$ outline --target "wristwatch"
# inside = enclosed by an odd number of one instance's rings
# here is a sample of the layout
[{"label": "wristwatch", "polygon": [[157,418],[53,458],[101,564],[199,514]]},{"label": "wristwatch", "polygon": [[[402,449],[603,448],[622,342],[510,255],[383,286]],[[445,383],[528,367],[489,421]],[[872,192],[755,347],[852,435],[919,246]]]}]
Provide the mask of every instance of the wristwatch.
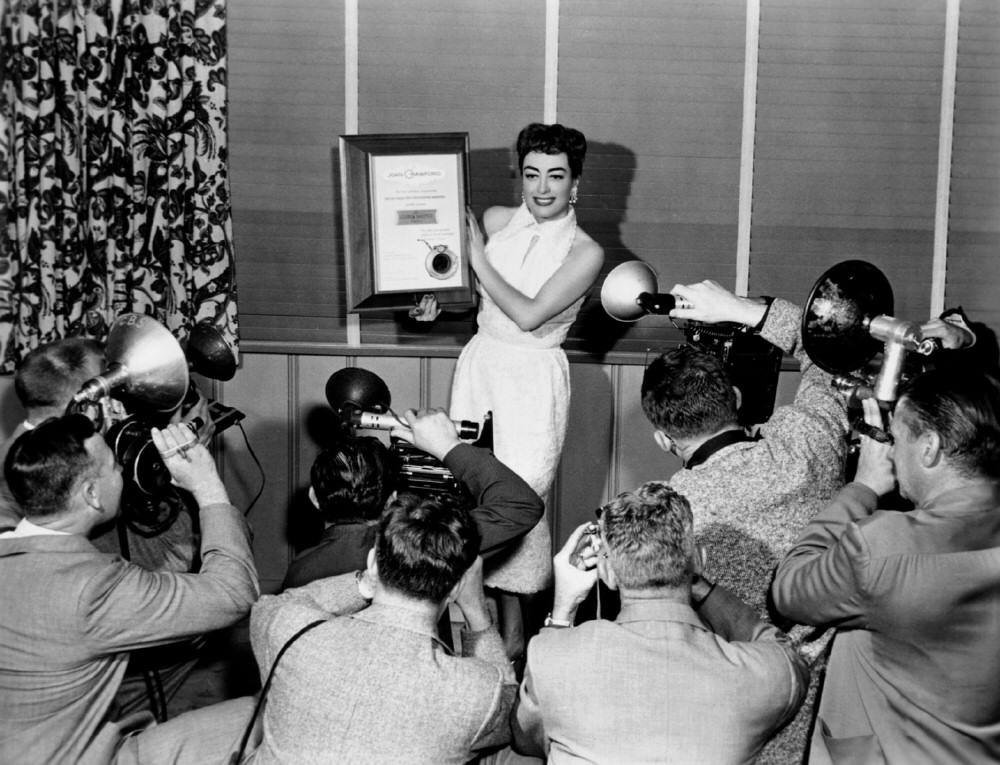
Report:
[{"label": "wristwatch", "polygon": [[572,622],[567,620],[562,620],[553,618],[551,611],[544,620],[544,627],[568,628],[573,626]]}]

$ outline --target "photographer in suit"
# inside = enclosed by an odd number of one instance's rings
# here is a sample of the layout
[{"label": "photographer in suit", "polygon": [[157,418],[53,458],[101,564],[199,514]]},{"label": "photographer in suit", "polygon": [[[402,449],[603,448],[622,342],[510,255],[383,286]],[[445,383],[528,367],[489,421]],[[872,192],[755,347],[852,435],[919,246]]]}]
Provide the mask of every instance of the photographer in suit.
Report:
[{"label": "photographer in suit", "polygon": [[[15,374],[15,392],[26,413],[25,419],[0,447],[0,459],[4,458],[17,437],[49,418],[61,416],[85,382],[99,375],[104,370],[104,347],[96,341],[85,338],[66,338],[47,343],[32,350],[24,357]],[[190,571],[198,549],[197,532],[194,521],[189,512],[182,510],[170,525],[155,534],[138,533],[129,524],[125,525],[128,558],[150,570]],[[199,440],[207,445],[214,433],[214,427],[208,414],[207,402],[199,393],[197,402],[183,415],[178,411],[172,419],[177,422],[192,422],[200,419]],[[13,528],[24,515],[11,496],[5,481],[0,478],[0,530]],[[123,552],[116,524],[111,523],[98,530],[93,543],[101,550],[107,552]],[[124,410],[117,401],[106,399],[102,405],[123,415]]]},{"label": "photographer in suit", "polygon": [[[375,528],[374,547],[367,555],[366,570],[317,580],[275,596],[262,596],[251,614],[251,639],[262,677],[266,679],[283,647],[296,640],[277,665],[263,715],[263,742],[254,759],[255,765],[326,763],[464,763],[480,751],[509,741],[509,712],[517,691],[516,679],[486,605],[483,591],[480,534],[484,518],[495,520],[495,540],[525,530],[504,519],[504,507],[519,507],[537,520],[542,503],[529,486],[487,451],[460,442],[453,423],[442,410],[419,413],[409,409],[403,416],[411,430],[393,430],[452,468],[480,497],[481,505],[470,513],[455,496],[401,494],[390,499]],[[436,625],[450,603],[455,603],[466,619],[458,658],[438,640]]]},{"label": "photographer in suit", "polygon": [[248,698],[182,715],[162,725],[150,727],[151,716],[145,712],[113,724],[109,714],[132,651],[192,637],[233,624],[245,616],[258,594],[249,530],[241,513],[231,504],[209,453],[186,425],[151,430],[153,442],[174,482],[191,493],[198,506],[202,532],[200,572],[193,574],[151,571],[94,547],[88,536],[119,514],[123,477],[113,454],[88,417],[72,415],[49,419],[17,438],[6,458],[5,473],[9,489],[25,515],[15,528],[0,535],[0,613],[0,759],[11,765],[46,763],[217,763],[233,748],[251,709]]},{"label": "photographer in suit", "polygon": [[[662,482],[649,482],[634,492],[624,492],[601,510],[598,529],[587,542],[587,525],[579,527],[553,560],[556,578],[554,607],[544,629],[529,644],[527,665],[513,717],[513,749],[521,754],[548,758],[548,762],[646,763],[671,762],[717,764],[751,762],[771,733],[796,712],[805,695],[809,670],[784,635],[731,593],[701,578],[703,551],[695,545],[691,508],[686,499]],[[595,620],[573,627],[576,610],[599,576],[606,585],[621,592],[622,607],[616,621]],[[571,553],[583,547],[580,569],[571,560]]]},{"label": "photographer in suit", "polygon": [[[283,583],[283,589],[305,585],[317,579],[354,571],[365,567],[369,550],[373,547],[377,521],[400,482],[400,466],[395,455],[377,439],[370,437],[350,437],[319,453],[311,469],[310,497],[322,515],[326,528],[318,545],[303,552],[292,561]],[[416,416],[414,431],[398,430],[392,434],[412,442],[424,450],[438,449],[442,463],[466,488],[472,500],[471,514],[478,527],[481,540],[480,552],[487,572],[510,553],[512,549],[542,518],[543,505],[537,495],[512,471],[487,450],[460,441],[455,425],[443,412],[433,410]],[[447,451],[440,451],[438,441],[449,445]]]},{"label": "photographer in suit", "polygon": [[[792,403],[778,407],[753,437],[738,424],[739,393],[734,387],[721,359],[690,346],[671,349],[649,364],[642,381],[642,409],[654,427],[653,440],[663,450],[675,454],[685,465],[667,481],[691,503],[696,538],[708,551],[707,575],[725,586],[764,617],[768,612],[767,594],[773,570],[810,518],[827,504],[844,482],[849,428],[845,395],[832,386],[832,376],[815,365],[804,352],[801,339],[802,309],[782,299],[755,299],[736,296],[712,280],[672,288],[678,304],[670,313],[672,318],[712,323],[729,322],[741,324],[798,361],[802,377]],[[760,760],[765,763],[800,762],[807,746],[814,698],[820,675],[817,671],[808,699],[797,717],[768,744]],[[797,627],[788,633],[814,666],[821,661],[827,640],[813,640],[813,630]]]},{"label": "photographer in suit", "polygon": [[[94,340],[83,338],[65,338],[37,347],[25,356],[14,375],[15,391],[26,413],[26,418],[0,447],[0,459],[4,458],[17,438],[49,418],[62,416],[85,382],[99,375],[105,367],[103,346]],[[160,496],[140,499],[170,508],[155,534],[120,515],[95,529],[90,542],[101,552],[120,555],[150,571],[190,572],[196,564],[199,546],[197,510],[186,497],[171,487]],[[135,653],[132,658],[133,664],[119,690],[115,705],[115,715],[126,715],[148,706],[150,702],[145,671],[156,670],[155,681],[162,690],[160,701],[164,704],[175,694],[197,661],[197,649],[204,640],[200,638],[193,644],[189,641]],[[179,410],[172,417],[173,421],[191,422],[198,418],[203,423],[198,433],[200,443],[207,444],[215,431],[208,413],[207,401],[199,394],[198,401],[182,416]],[[25,514],[11,495],[5,479],[0,476],[0,531],[14,528]],[[141,493],[125,484],[122,513],[130,518]],[[101,406],[119,415],[125,414],[120,402],[105,398]]]},{"label": "photographer in suit", "polygon": [[[1000,761],[1000,653],[996,650],[1000,621],[1000,382],[982,373],[937,369],[920,375],[905,383],[890,423],[891,443],[880,443],[864,435],[857,473],[828,506],[812,519],[777,570],[772,592],[781,613],[803,624],[837,627],[810,752],[810,762],[976,763]],[[879,509],[880,499],[897,485],[901,495],[915,506],[908,512]],[[882,415],[875,400],[863,401],[868,425],[882,427]]]}]

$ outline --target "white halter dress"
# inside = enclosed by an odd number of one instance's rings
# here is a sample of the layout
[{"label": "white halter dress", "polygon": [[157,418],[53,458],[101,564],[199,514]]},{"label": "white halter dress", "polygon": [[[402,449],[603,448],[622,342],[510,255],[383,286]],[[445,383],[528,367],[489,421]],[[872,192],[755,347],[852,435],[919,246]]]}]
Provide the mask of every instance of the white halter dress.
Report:
[{"label": "white halter dress", "polygon": [[[451,397],[451,417],[482,422],[485,413],[493,411],[495,454],[548,502],[565,437],[570,396],[569,366],[562,345],[583,301],[583,297],[531,333],[520,330],[480,286],[481,301],[478,316],[478,332],[462,350],[456,366]],[[508,283],[531,299],[567,258],[576,234],[576,217],[572,207],[564,218],[539,224],[522,203],[508,224],[487,242],[485,257]],[[486,572],[486,585],[514,593],[532,593],[546,588],[551,580],[551,539],[546,515],[510,554],[491,562]]]}]

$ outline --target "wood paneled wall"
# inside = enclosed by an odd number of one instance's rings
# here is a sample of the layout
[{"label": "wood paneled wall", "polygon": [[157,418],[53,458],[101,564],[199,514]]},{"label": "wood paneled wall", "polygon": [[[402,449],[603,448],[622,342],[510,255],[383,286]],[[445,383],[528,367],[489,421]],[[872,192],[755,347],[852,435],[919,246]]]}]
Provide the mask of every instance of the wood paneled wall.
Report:
[{"label": "wood paneled wall", "polygon": [[[254,531],[254,551],[263,590],[276,591],[304,532],[302,506],[313,458],[328,436],[332,413],[325,400],[325,386],[330,374],[346,366],[359,366],[379,374],[390,389],[394,408],[447,406],[455,361],[454,357],[244,354],[233,381],[202,386],[205,393],[246,413],[242,428],[230,428],[217,441],[218,461],[234,504],[245,509],[260,491],[249,515]],[[592,518],[594,510],[619,492],[635,488],[644,481],[667,478],[681,466],[674,456],[658,450],[652,439],[652,429],[641,410],[638,393],[644,368],[640,365],[598,365],[590,363],[571,363],[572,395],[568,435],[549,516],[555,542],[559,545],[576,525]],[[0,438],[5,439],[24,417],[13,390],[13,377],[0,377]],[[791,402],[800,374],[789,370],[780,374],[777,403]],[[385,433],[367,432],[385,438]]]},{"label": "wood paneled wall", "polygon": [[[410,356],[333,356],[245,354],[235,379],[217,388],[216,398],[247,413],[245,427],[249,444],[265,471],[265,490],[249,514],[255,530],[255,553],[264,590],[279,586],[301,530],[301,515],[296,512],[308,486],[311,461],[327,436],[331,414],[324,395],[326,381],[333,372],[346,366],[359,366],[379,374],[390,389],[394,408],[447,406],[455,358]],[[633,489],[644,481],[667,478],[680,468],[679,460],[655,447],[651,427],[641,410],[638,393],[644,368],[640,365],[601,365],[571,362],[572,394],[568,435],[549,513],[553,539],[560,544],[577,524],[592,519],[595,509],[621,491]],[[260,487],[261,477],[242,435],[236,428],[224,433],[221,464],[235,504],[244,508]],[[797,372],[781,372],[777,399],[779,404],[791,401],[800,376]]]}]

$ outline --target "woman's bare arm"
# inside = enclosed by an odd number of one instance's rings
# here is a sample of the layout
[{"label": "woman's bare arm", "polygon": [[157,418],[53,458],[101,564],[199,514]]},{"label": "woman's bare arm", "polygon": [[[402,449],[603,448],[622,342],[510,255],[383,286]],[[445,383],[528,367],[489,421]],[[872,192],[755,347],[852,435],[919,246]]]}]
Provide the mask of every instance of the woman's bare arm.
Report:
[{"label": "woman's bare arm", "polygon": [[[491,298],[522,331],[533,331],[581,298],[597,278],[604,259],[603,249],[579,229],[568,257],[540,289],[534,298],[529,298],[508,283],[487,260],[483,235],[474,217],[469,215],[469,236],[471,263],[480,282]],[[484,214],[484,223],[490,236],[503,227],[510,218],[509,208],[491,208]]]}]

